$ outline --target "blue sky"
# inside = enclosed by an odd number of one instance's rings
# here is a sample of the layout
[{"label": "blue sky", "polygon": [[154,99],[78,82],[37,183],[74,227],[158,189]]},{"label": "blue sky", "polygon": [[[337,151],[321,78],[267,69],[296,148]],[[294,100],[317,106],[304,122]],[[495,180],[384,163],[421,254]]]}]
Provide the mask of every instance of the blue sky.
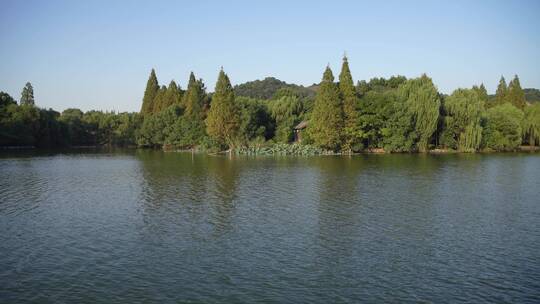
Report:
[{"label": "blue sky", "polygon": [[523,87],[540,87],[540,1],[379,1],[253,1],[12,1],[0,0],[0,88],[19,100],[21,89],[28,80],[33,84],[37,106],[62,110],[69,107],[123,111],[138,111],[150,69],[155,67],[160,83],[166,84],[173,78],[185,89],[190,70],[203,79],[209,90],[213,89],[220,66],[228,73],[233,84],[273,76],[285,81],[306,85],[319,81],[328,63],[338,75],[343,51],[347,52],[355,81],[398,74],[413,78],[425,72],[433,78],[440,91],[448,93],[459,87],[467,87],[484,82],[489,92],[493,92],[501,75],[508,79],[518,73]]}]

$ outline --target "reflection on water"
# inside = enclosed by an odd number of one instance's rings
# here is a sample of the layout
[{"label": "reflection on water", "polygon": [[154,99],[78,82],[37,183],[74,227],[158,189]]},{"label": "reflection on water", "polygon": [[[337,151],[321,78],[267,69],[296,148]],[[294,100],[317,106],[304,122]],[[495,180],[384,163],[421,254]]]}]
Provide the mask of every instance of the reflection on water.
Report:
[{"label": "reflection on water", "polygon": [[540,302],[540,211],[538,181],[540,177],[540,154],[364,155],[348,157],[234,157],[133,150],[105,152],[25,153],[25,156],[0,154],[0,299],[8,303],[45,302],[107,303],[170,302],[292,302],[297,303],[366,302]]}]

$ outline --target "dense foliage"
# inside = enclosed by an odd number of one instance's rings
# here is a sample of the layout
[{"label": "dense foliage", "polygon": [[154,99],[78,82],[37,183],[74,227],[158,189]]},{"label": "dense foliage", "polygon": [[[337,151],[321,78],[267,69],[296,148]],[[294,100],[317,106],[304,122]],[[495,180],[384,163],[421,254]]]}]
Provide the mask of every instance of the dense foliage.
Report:
[{"label": "dense foliage", "polygon": [[509,103],[504,103],[504,104],[496,106],[487,110],[486,117],[487,121],[485,129],[485,146],[490,149],[500,151],[511,151],[518,148],[522,141],[522,123],[524,116],[522,111]]},{"label": "dense foliage", "polygon": [[144,94],[140,113],[122,113],[95,111],[84,112],[78,109],[66,109],[62,113],[37,107],[32,85],[28,82],[22,90],[19,102],[6,93],[0,91],[0,146],[24,146],[47,147],[76,146],[125,146],[154,147],[169,149],[228,150],[248,154],[311,154],[348,153],[366,151],[403,152],[425,152],[435,149],[442,149],[469,152],[489,150],[498,151],[513,151],[526,144],[533,146],[540,144],[540,102],[540,91],[533,89],[522,89],[517,75],[507,84],[502,76],[495,95],[489,96],[483,84],[467,89],[457,89],[450,95],[440,94],[430,78],[425,75],[410,79],[400,76],[359,81],[354,85],[348,59],[344,57],[337,83],[329,66],[325,69],[321,82],[308,88],[290,84],[271,78],[247,83],[233,87],[226,73],[220,70],[214,93],[208,93],[202,79],[198,79],[191,72],[185,92],[174,80],[166,86],[159,84],[155,70],[151,70]]}]

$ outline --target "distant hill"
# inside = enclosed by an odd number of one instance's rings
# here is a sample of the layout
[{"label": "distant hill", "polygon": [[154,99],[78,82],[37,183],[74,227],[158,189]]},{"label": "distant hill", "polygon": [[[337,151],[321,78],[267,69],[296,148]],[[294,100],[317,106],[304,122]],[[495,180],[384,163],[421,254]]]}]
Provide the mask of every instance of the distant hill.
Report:
[{"label": "distant hill", "polygon": [[540,91],[539,89],[531,88],[526,88],[524,89],[525,97],[526,101],[530,103],[536,102],[540,102]]},{"label": "distant hill", "polygon": [[234,91],[237,96],[242,96],[261,99],[268,99],[272,98],[275,93],[280,89],[284,88],[288,88],[298,92],[299,95],[305,97],[312,97],[316,94],[313,86],[309,87],[300,86],[295,84],[289,84],[273,77],[268,77],[262,80],[257,80],[248,82],[234,86]]}]

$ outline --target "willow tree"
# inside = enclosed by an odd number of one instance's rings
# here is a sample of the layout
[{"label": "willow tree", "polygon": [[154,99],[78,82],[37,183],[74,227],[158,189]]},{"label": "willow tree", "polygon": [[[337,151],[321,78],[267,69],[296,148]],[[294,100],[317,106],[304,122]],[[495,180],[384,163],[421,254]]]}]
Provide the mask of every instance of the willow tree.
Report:
[{"label": "willow tree", "polygon": [[500,105],[506,102],[507,95],[508,91],[508,89],[504,76],[501,76],[496,92],[496,97],[495,99],[496,105]]},{"label": "willow tree", "polygon": [[316,95],[315,102],[308,127],[309,134],[315,145],[327,149],[336,151],[339,150],[342,140],[343,118],[343,110],[338,87],[334,82],[334,77],[330,68],[327,66]]},{"label": "willow tree", "polygon": [[268,106],[271,116],[276,123],[274,140],[278,142],[287,143],[293,139],[293,128],[299,121],[304,109],[302,103],[296,95],[292,94],[284,95],[272,100],[268,104]]},{"label": "willow tree", "polygon": [[339,76],[339,89],[343,105],[343,150],[350,152],[361,142],[363,133],[359,125],[359,116],[357,107],[358,103],[358,99],[349,66],[347,57],[344,55],[341,72]]},{"label": "willow tree", "polygon": [[27,82],[25,86],[23,88],[21,95],[20,104],[23,105],[35,105],[34,94],[33,88],[30,82]]},{"label": "willow tree", "polygon": [[466,152],[473,152],[479,149],[482,141],[482,133],[483,129],[481,125],[481,121],[484,110],[484,102],[483,98],[476,89],[457,89],[445,100],[444,107],[447,114],[445,118],[445,132],[450,132],[453,140],[455,140],[458,150]]},{"label": "willow tree", "polygon": [[234,145],[240,124],[240,113],[238,108],[235,104],[235,99],[234,92],[229,79],[225,72],[221,68],[215,88],[206,121],[206,128],[208,135],[221,144],[229,146],[229,148],[234,148]]},{"label": "willow tree", "polygon": [[515,106],[516,107],[522,110],[524,109],[526,104],[524,91],[521,87],[519,79],[517,75],[515,75],[514,79],[511,81],[508,87],[507,98],[507,102],[509,102]]},{"label": "willow tree", "polygon": [[420,152],[427,152],[430,142],[437,128],[439,116],[439,111],[441,103],[439,94],[431,79],[424,74],[419,78],[409,80],[399,87],[398,92],[399,97],[405,105],[407,110],[410,114],[411,123],[416,135],[416,146]]},{"label": "willow tree", "polygon": [[522,131],[525,138],[527,138],[530,146],[535,146],[536,142],[540,142],[540,103],[536,103],[533,105],[525,108],[525,114],[523,122]]},{"label": "willow tree", "polygon": [[154,106],[154,100],[158,93],[160,88],[159,85],[156,75],[155,71],[156,70],[152,69],[148,80],[144,94],[142,105],[140,113],[144,115],[145,114],[147,114],[152,113]]}]

